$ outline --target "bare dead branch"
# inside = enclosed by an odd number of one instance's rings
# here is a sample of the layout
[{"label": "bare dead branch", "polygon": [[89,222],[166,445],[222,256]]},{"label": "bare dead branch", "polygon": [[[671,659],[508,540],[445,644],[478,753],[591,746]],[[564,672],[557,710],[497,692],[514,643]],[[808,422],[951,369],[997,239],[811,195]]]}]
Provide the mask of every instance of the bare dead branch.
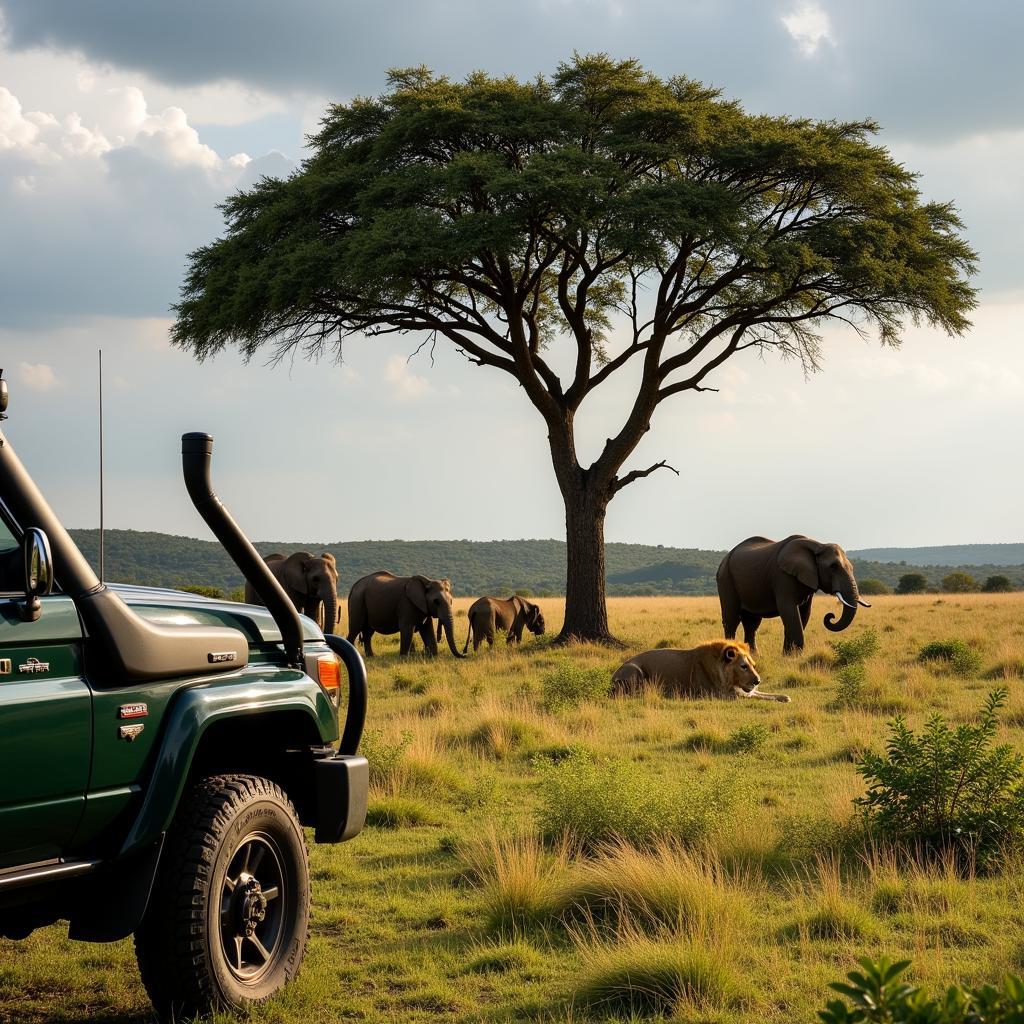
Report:
[{"label": "bare dead branch", "polygon": [[623,477],[614,477],[610,487],[610,493],[613,495],[635,481],[646,477],[660,469],[667,469],[679,476],[679,471],[669,464],[663,460],[643,470],[635,470],[628,473]]}]

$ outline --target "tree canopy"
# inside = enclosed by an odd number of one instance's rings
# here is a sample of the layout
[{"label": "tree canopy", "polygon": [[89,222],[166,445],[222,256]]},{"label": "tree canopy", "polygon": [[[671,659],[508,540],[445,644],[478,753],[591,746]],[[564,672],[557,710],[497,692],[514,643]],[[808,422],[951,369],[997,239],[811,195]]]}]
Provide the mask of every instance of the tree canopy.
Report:
[{"label": "tree canopy", "polygon": [[[329,106],[303,166],[287,180],[266,179],[225,202],[226,235],[192,254],[173,331],[174,342],[203,358],[234,344],[248,358],[266,345],[272,355],[338,353],[347,335],[413,331],[450,342],[472,362],[513,375],[545,420],[570,534],[569,604],[573,605],[575,533],[579,573],[598,556],[604,536],[584,536],[617,491],[665,464],[619,474],[662,401],[683,392],[705,390],[711,372],[739,350],[772,349],[812,370],[820,366],[820,326],[837,321],[896,345],[908,317],[960,335],[976,297],[968,279],[976,262],[952,203],[922,202],[914,175],[873,142],[876,124],[749,114],[718,92],[686,77],[657,78],[634,61],[577,55],[551,75],[524,82],[476,73],[459,83],[421,68],[392,71],[385,95]],[[641,364],[640,387],[594,463],[582,467],[576,456],[572,419],[584,399],[632,360]],[[603,604],[603,572],[588,588]],[[552,358],[564,346],[570,358]]]}]

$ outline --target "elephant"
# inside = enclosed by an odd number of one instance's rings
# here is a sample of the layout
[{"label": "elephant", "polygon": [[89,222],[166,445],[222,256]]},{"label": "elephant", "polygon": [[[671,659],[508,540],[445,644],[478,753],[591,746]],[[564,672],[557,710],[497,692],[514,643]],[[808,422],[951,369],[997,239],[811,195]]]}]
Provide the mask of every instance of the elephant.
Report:
[{"label": "elephant", "polygon": [[469,631],[463,653],[467,652],[471,640],[474,652],[478,649],[482,641],[486,639],[489,646],[493,647],[496,627],[505,630],[507,643],[521,643],[524,626],[537,636],[545,632],[544,618],[539,606],[518,596],[508,599],[483,597],[474,602],[468,612]]},{"label": "elephant", "polygon": [[448,579],[432,579],[422,575],[398,576],[386,571],[379,571],[363,577],[353,585],[348,596],[349,623],[348,640],[353,643],[360,637],[367,657],[374,656],[371,640],[374,633],[400,634],[400,653],[404,656],[411,652],[414,631],[419,633],[428,656],[436,656],[439,649],[430,620],[437,618],[440,632],[444,631],[451,653],[458,658],[466,657],[457,648],[454,638],[451,583]]},{"label": "elephant", "polygon": [[763,618],[781,616],[784,627],[784,655],[803,650],[805,628],[809,620],[813,595],[819,590],[836,596],[844,606],[839,621],[831,611],[823,619],[825,627],[832,632],[842,631],[851,624],[859,606],[870,607],[860,596],[852,565],[841,547],[833,543],[822,543],[802,535],[793,535],[779,542],[762,537],[749,538],[730,550],[719,566],[717,580],[725,637],[732,640],[742,622],[746,644],[756,653],[756,632]]},{"label": "elephant", "polygon": [[[286,556],[276,553],[265,556],[268,568],[282,586],[298,611],[314,619],[325,632],[332,632],[340,621],[340,606],[337,593],[338,573],[334,557],[327,551],[316,557],[305,550]],[[249,603],[259,604],[263,603],[250,583],[245,583],[245,600]]]}]

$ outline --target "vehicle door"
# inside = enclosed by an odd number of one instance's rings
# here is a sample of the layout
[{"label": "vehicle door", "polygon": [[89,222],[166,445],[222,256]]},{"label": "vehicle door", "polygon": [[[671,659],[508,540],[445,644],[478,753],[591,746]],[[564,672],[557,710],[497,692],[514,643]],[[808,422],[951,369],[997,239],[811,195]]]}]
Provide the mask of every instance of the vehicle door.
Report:
[{"label": "vehicle door", "polygon": [[41,597],[41,612],[35,621],[25,621],[20,610],[24,602],[24,573],[20,544],[0,505],[0,868],[60,857],[67,852],[83,812],[90,765],[92,740],[90,691],[83,676],[81,624],[73,601],[57,593]]}]

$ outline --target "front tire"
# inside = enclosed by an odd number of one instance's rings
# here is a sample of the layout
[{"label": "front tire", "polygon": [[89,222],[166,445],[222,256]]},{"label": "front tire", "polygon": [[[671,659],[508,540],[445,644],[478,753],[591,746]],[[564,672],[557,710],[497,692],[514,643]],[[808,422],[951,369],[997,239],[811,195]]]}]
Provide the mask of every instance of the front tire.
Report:
[{"label": "front tire", "polygon": [[297,975],[306,947],[310,901],[308,859],[304,837],[294,807],[279,786],[264,778],[247,775],[225,775],[203,779],[183,801],[170,831],[145,918],[134,938],[142,980],[161,1018],[179,1020],[269,999]]}]

